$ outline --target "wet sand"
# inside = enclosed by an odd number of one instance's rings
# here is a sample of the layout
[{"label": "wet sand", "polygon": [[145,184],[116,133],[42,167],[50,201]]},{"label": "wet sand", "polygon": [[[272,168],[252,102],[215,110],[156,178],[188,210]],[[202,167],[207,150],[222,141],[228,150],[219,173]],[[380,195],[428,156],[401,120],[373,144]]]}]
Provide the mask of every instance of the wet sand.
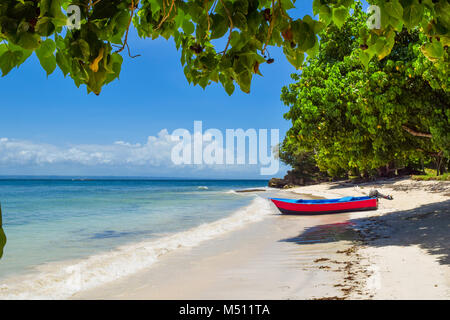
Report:
[{"label": "wet sand", "polygon": [[[344,250],[352,244],[345,234],[341,235],[339,230],[321,229],[302,235],[305,230],[320,225],[326,225],[345,222],[349,215],[311,217],[291,216],[279,216],[274,207],[274,214],[259,222],[250,224],[243,228],[202,244],[194,248],[177,250],[162,257],[160,261],[151,268],[134,275],[74,296],[75,299],[310,299],[335,296],[340,294],[339,289],[328,284],[341,281],[344,272],[330,272],[316,261],[325,256],[332,260],[341,259],[337,251]],[[342,237],[341,241],[335,243],[336,237]]]}]

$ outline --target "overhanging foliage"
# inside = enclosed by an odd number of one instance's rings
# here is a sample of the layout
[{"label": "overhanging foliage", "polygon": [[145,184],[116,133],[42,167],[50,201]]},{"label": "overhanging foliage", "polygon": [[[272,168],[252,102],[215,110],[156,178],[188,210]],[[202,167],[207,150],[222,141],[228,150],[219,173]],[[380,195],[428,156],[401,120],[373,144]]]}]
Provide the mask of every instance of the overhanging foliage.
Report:
[{"label": "overhanging foliage", "polygon": [[[84,83],[89,91],[99,94],[103,86],[119,77],[124,53],[129,52],[127,41],[130,27],[135,27],[140,37],[154,39],[161,37],[173,39],[176,48],[181,50],[181,60],[187,80],[191,83],[205,87],[212,82],[220,82],[228,94],[232,94],[237,83],[243,92],[250,92],[252,76],[259,73],[259,65],[275,61],[266,53],[269,46],[281,47],[288,61],[297,69],[301,68],[305,54],[314,56],[318,48],[318,34],[331,24],[341,27],[346,21],[355,2],[351,0],[312,0],[313,11],[319,18],[315,19],[307,15],[300,19],[293,18],[291,9],[295,7],[295,0],[102,0],[2,0],[0,4],[0,42],[0,67],[3,77],[14,68],[20,66],[34,51],[47,75],[53,73],[58,66],[65,76],[69,75],[78,87]],[[450,5],[448,0],[376,0],[368,2],[378,5],[381,11],[381,28],[377,30],[362,30],[361,37],[363,42],[359,54],[360,61],[367,67],[371,58],[375,56],[381,59],[389,54],[394,44],[395,33],[405,27],[409,30],[419,28],[428,36],[428,41],[422,45],[421,51],[442,70],[448,70],[448,52],[450,21]],[[81,29],[66,30],[67,19],[65,11],[69,5],[78,5],[81,13]]]}]

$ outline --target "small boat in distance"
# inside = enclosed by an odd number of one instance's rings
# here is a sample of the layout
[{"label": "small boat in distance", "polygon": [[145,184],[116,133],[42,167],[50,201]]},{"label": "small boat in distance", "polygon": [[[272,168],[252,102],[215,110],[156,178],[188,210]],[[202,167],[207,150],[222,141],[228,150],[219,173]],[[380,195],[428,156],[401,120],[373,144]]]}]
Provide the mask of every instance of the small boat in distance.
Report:
[{"label": "small boat in distance", "polygon": [[306,200],[302,199],[291,199],[271,198],[271,200],[280,211],[284,214],[296,214],[300,215],[311,214],[309,215],[336,213],[367,210],[376,210],[378,206],[378,198],[365,196],[363,197],[346,197],[335,199]]}]

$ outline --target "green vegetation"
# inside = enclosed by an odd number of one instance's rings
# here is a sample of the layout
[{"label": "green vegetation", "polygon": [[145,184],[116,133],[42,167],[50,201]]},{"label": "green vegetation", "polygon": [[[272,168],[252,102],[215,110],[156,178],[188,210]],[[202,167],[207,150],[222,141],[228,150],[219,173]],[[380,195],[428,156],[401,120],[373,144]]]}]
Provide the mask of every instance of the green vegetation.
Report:
[{"label": "green vegetation", "polygon": [[280,155],[281,159],[294,167],[297,171],[304,167],[311,171],[311,158],[306,161],[295,159],[296,155],[306,152],[312,156],[318,168],[332,177],[390,175],[397,171],[409,172],[423,170],[423,166],[436,166],[438,175],[448,170],[448,159],[450,155],[450,96],[447,70],[443,70],[425,57],[422,48],[428,40],[426,35],[418,29],[409,30],[405,28],[395,33],[392,51],[381,59],[371,58],[364,68],[360,63],[361,48],[366,45],[366,14],[357,6],[354,13],[341,28],[332,25],[320,34],[321,40],[318,54],[304,64],[301,74],[292,74],[295,83],[283,88],[281,98],[290,109],[284,116],[293,122],[282,145]]},{"label": "green vegetation", "polygon": [[425,171],[426,173],[422,175],[412,175],[412,177],[411,177],[413,180],[424,181],[436,180],[441,181],[450,181],[450,173],[447,172],[441,175],[436,175],[436,172],[430,169],[425,169]]},{"label": "green vegetation", "polygon": [[289,171],[287,175],[284,179],[287,182],[294,185],[303,185],[312,182],[328,181],[328,177],[326,173],[322,172],[317,166],[313,151],[304,150],[299,144],[292,144],[285,143],[282,148],[280,148],[279,156],[282,161],[292,167],[293,169]]},{"label": "green vegetation", "polygon": [[[130,27],[134,27],[142,38],[172,38],[177,49],[181,49],[181,63],[188,81],[204,88],[212,82],[221,83],[228,94],[232,94],[237,84],[243,92],[250,92],[251,80],[255,74],[260,75],[259,64],[275,62],[266,49],[271,46],[281,47],[288,61],[298,70],[302,65],[305,55],[314,56],[319,47],[317,35],[329,26],[342,27],[355,4],[355,0],[311,0],[316,20],[307,15],[300,19],[293,17],[295,0],[82,0],[2,0],[0,4],[0,56],[0,67],[3,76],[22,64],[34,51],[47,75],[53,73],[58,66],[65,76],[69,75],[77,86],[86,85],[88,92],[99,94],[103,86],[119,77],[124,52],[131,55],[127,41]],[[419,48],[430,62],[438,69],[444,72],[448,71],[448,51],[450,23],[450,5],[448,0],[375,0],[370,2],[379,6],[381,11],[381,28],[371,30],[361,29],[362,46],[354,56],[368,69],[372,57],[384,58],[391,52],[397,32],[401,32],[405,26],[410,31],[418,27],[426,37]],[[65,12],[70,4],[78,5],[81,10],[81,28],[68,30],[66,26],[67,18]]]}]

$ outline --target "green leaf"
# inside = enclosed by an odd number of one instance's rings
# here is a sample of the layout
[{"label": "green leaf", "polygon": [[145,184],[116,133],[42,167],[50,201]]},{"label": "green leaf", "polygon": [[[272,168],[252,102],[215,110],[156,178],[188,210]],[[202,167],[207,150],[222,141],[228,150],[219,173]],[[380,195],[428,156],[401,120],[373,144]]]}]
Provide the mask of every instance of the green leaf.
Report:
[{"label": "green leaf", "polygon": [[219,14],[215,14],[217,15],[212,16],[212,26],[211,39],[217,39],[223,37],[228,30],[229,28],[228,22],[227,18],[226,18]]},{"label": "green leaf", "polygon": [[245,15],[240,12],[236,12],[233,17],[233,22],[234,26],[244,31],[247,29],[247,19]]},{"label": "green leaf", "polygon": [[386,57],[391,51],[395,43],[395,38],[392,34],[392,36],[388,36],[387,38],[382,39],[383,41],[382,47],[378,49],[377,50],[378,59],[380,60]]},{"label": "green leaf", "polygon": [[314,20],[313,19],[311,16],[307,15],[305,15],[302,20],[307,24],[312,31],[316,34],[320,33],[324,28],[325,26],[326,25],[322,22]]},{"label": "green leaf", "polygon": [[316,15],[320,13],[321,1],[322,0],[314,0],[313,3],[313,14]]},{"label": "green leaf", "polygon": [[47,15],[50,10],[51,6],[51,4],[52,0],[41,0],[40,3],[40,17],[43,17]]},{"label": "green leaf", "polygon": [[242,40],[241,41],[241,36],[239,32],[237,31],[233,31],[231,35],[231,39],[230,44],[234,49],[239,50],[243,45],[244,44]]},{"label": "green leaf", "polygon": [[[301,20],[297,20],[292,23],[292,27],[294,31],[294,39],[297,44],[298,44],[298,48],[303,52],[304,52],[314,47],[315,44],[317,40],[316,36],[314,32],[310,26],[305,22]],[[308,20],[308,18],[305,19]]]},{"label": "green leaf", "polygon": [[89,69],[89,78],[87,82],[87,86],[88,92],[91,91],[95,93],[97,95],[99,95],[105,82],[107,78],[106,72],[104,70],[100,70],[97,72],[93,72]]},{"label": "green leaf", "polygon": [[319,45],[319,41],[316,41],[314,46],[306,51],[307,55],[311,57],[315,56],[319,51],[320,46]]},{"label": "green leaf", "polygon": [[112,69],[113,73],[108,75],[107,78],[106,83],[108,83],[117,78],[119,78],[121,72],[121,68],[123,61],[123,59],[121,55],[117,53],[115,53],[111,55],[111,59]]},{"label": "green leaf", "polygon": [[287,10],[295,8],[295,7],[291,0],[281,0],[281,4],[283,9],[286,10]]},{"label": "green leaf", "polygon": [[250,87],[251,85],[252,73],[249,71],[246,70],[239,73],[237,81],[242,91],[246,93],[250,93]]},{"label": "green leaf", "polygon": [[17,44],[23,48],[29,50],[33,50],[39,47],[41,40],[39,36],[39,35],[26,32],[19,34],[19,39]]},{"label": "green leaf", "polygon": [[368,69],[368,65],[370,61],[370,55],[363,51],[360,51],[359,54],[359,58],[361,62],[364,66],[366,70]]},{"label": "green leaf", "polygon": [[79,53],[83,56],[84,59],[88,60],[90,57],[90,46],[88,42],[83,39],[80,39],[72,43],[72,46],[78,51],[79,49]]},{"label": "green leaf", "polygon": [[5,43],[1,43],[0,46],[0,56],[7,51],[8,51],[8,48],[6,44]]},{"label": "green leaf", "polygon": [[233,81],[228,81],[224,84],[223,84],[225,89],[227,93],[227,94],[231,96],[233,93],[235,89],[235,85],[234,85]]},{"label": "green leaf", "polygon": [[195,31],[195,27],[193,23],[188,20],[184,20],[183,23],[182,27],[184,32],[185,33],[189,35],[193,33]]},{"label": "green leaf", "polygon": [[413,4],[405,8],[403,8],[403,19],[406,26],[406,27],[410,29],[418,25],[423,18],[423,5]]},{"label": "green leaf", "polygon": [[157,13],[161,10],[161,6],[160,1],[156,0],[149,0],[149,2],[151,6],[151,10],[153,13],[154,14],[159,14]]},{"label": "green leaf", "polygon": [[320,20],[324,22],[327,26],[332,20],[332,12],[330,8],[326,5],[322,5],[320,8],[319,16]]},{"label": "green leaf", "polygon": [[188,17],[186,17],[184,11],[181,9],[179,9],[178,13],[174,20],[177,29],[182,27],[182,25],[185,19],[188,19]]},{"label": "green leaf", "polygon": [[384,4],[385,10],[390,16],[400,20],[401,19],[403,18],[403,8],[399,1],[397,0],[393,0],[390,2],[388,2]]},{"label": "green leaf", "polygon": [[342,6],[341,6],[337,8],[333,8],[333,22],[340,28],[343,26],[349,13],[348,9],[346,7]]},{"label": "green leaf", "polygon": [[21,57],[21,52],[17,51],[11,51],[9,50],[5,52],[0,56],[0,68],[2,72],[2,76],[4,76],[8,74],[18,63]]},{"label": "green leaf", "polygon": [[56,48],[56,45],[54,41],[50,39],[46,39],[45,41],[41,43],[41,45],[36,51],[37,56],[40,58],[47,58],[51,56],[54,52]]},{"label": "green leaf", "polygon": [[50,36],[55,30],[55,27],[50,18],[46,17],[42,17],[44,18],[40,18],[36,24],[35,29],[37,33],[41,36],[46,37]]},{"label": "green leaf", "polygon": [[442,22],[448,27],[450,24],[450,3],[447,1],[440,1],[434,5],[436,6],[434,7],[437,15]]},{"label": "green leaf", "polygon": [[56,54],[56,62],[59,67],[62,71],[65,77],[70,71],[70,64],[67,58],[64,54],[59,51]]},{"label": "green leaf", "polygon": [[286,57],[288,60],[297,70],[301,68],[304,60],[304,52],[303,52],[299,50],[295,50],[289,49],[285,47],[283,50],[283,51],[286,56]]},{"label": "green leaf", "polygon": [[427,43],[421,47],[421,50],[426,57],[431,60],[437,60],[442,58],[444,54],[444,49],[442,43],[438,41],[434,41],[431,43]]},{"label": "green leaf", "polygon": [[41,65],[44,69],[46,71],[47,75],[48,76],[53,73],[56,68],[56,60],[55,56],[52,55],[52,56],[45,58],[39,59]]},{"label": "green leaf", "polygon": [[17,52],[18,60],[16,66],[17,67],[18,67],[23,63],[30,57],[33,52],[32,50],[26,50],[22,48],[11,43],[9,45],[10,50]]}]

